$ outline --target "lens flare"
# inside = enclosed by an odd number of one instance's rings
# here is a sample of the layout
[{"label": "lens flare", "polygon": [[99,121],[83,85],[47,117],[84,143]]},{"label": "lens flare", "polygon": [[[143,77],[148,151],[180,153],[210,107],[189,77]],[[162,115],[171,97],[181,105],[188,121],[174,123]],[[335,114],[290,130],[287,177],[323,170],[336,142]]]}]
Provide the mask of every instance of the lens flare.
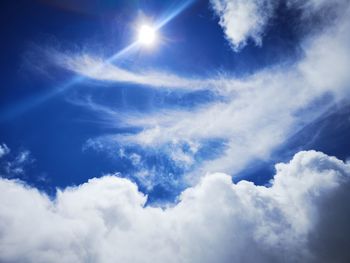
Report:
[{"label": "lens flare", "polygon": [[[178,5],[176,8],[171,9],[169,13],[167,13],[160,17],[153,27],[149,25],[145,24],[141,25],[138,32],[138,40],[130,44],[120,51],[116,53],[107,59],[104,64],[113,63],[117,60],[131,53],[136,50],[140,45],[149,46],[153,45],[157,39],[157,31],[167,24],[193,3],[197,0],[179,0]],[[85,77],[83,76],[76,76],[74,78],[54,89],[50,89],[50,91],[42,93],[32,97],[27,98],[22,101],[3,110],[0,114],[0,122],[6,121],[24,113],[30,109],[35,107],[45,102],[55,96],[73,87],[80,82],[84,81]],[[101,66],[96,69],[91,70],[101,70]]]},{"label": "lens flare", "polygon": [[151,46],[149,45],[155,44],[154,43],[156,39],[156,30],[152,27],[148,25],[144,24],[145,25],[141,25],[138,32],[138,40],[142,45]]}]

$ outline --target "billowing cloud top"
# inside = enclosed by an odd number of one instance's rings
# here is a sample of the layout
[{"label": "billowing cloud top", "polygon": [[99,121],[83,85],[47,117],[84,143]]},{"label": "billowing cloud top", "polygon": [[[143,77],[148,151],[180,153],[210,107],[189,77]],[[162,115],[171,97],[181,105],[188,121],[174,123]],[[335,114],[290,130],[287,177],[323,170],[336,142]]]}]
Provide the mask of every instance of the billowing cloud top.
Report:
[{"label": "billowing cloud top", "polygon": [[[0,179],[0,262],[95,262],[99,263],[120,262],[167,262],[171,263],[242,262],[350,262],[349,207],[350,164],[319,152],[305,151],[297,153],[290,162],[276,164],[276,173],[269,186],[258,186],[244,180],[233,184],[231,175],[243,170],[257,159],[268,158],[272,151],[285,142],[290,136],[325,112],[328,106],[348,96],[350,49],[350,26],[348,1],[338,0],[338,4],[344,7],[331,25],[304,39],[301,44],[303,56],[292,63],[262,70],[242,79],[226,77],[210,78],[188,78],[165,72],[126,70],[89,55],[53,54],[56,63],[80,75],[99,81],[132,83],[158,89],[179,90],[189,93],[200,90],[207,90],[223,99],[214,99],[204,105],[188,108],[167,108],[145,113],[119,112],[107,105],[100,105],[90,97],[84,100],[83,96],[73,102],[100,113],[100,118],[113,128],[136,127],[134,131],[105,136],[108,146],[115,142],[120,145],[119,154],[130,159],[134,166],[143,166],[142,154],[125,152],[123,147],[151,147],[170,156],[173,161],[190,166],[195,162],[192,172],[197,177],[179,197],[176,204],[163,208],[146,205],[148,198],[129,180],[112,175],[91,179],[84,184],[59,190],[54,198],[19,180]],[[219,17],[219,23],[234,49],[239,50],[251,39],[261,45],[264,32],[279,2],[270,0],[211,0],[213,9]],[[224,145],[219,154],[211,159],[196,158],[204,144],[215,138]],[[291,6],[297,6],[309,12],[316,12],[328,5],[326,0],[285,0]],[[29,152],[23,152],[15,160],[22,165],[29,157]],[[0,148],[0,158],[9,153],[8,147],[4,143]],[[93,138],[88,142],[102,148],[106,147],[97,139]],[[13,174],[17,166],[11,164],[7,170]]]},{"label": "billowing cloud top", "polygon": [[82,185],[59,191],[55,200],[19,181],[0,179],[0,234],[0,262],[58,262],[63,263],[76,262],[172,262],[176,263],[217,262],[348,262],[350,258],[348,250],[350,243],[348,222],[350,218],[349,196],[350,166],[337,159],[315,151],[297,153],[290,162],[276,165],[276,173],[271,187],[257,186],[245,180],[233,185],[230,176],[223,174],[212,174],[204,177],[198,185],[183,191],[178,204],[165,209],[144,206],[147,198],[137,190],[137,186],[128,180],[112,176],[94,179]]}]

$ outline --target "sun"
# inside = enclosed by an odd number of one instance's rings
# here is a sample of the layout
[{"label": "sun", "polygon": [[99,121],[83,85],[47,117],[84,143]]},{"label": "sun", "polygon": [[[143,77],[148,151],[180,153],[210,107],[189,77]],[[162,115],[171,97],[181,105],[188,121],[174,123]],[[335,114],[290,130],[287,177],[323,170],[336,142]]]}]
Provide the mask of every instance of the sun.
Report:
[{"label": "sun", "polygon": [[144,24],[140,26],[138,32],[138,40],[142,45],[149,46],[153,45],[156,40],[156,36],[157,37],[155,28],[149,25]]}]

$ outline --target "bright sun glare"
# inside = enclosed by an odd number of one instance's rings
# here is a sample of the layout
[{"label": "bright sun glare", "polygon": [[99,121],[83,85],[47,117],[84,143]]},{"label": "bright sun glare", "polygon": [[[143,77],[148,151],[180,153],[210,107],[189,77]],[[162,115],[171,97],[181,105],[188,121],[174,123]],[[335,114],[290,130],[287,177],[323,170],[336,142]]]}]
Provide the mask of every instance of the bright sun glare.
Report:
[{"label": "bright sun glare", "polygon": [[152,45],[155,42],[156,38],[156,30],[150,26],[148,25],[141,25],[138,32],[138,41],[142,44],[148,46]]}]

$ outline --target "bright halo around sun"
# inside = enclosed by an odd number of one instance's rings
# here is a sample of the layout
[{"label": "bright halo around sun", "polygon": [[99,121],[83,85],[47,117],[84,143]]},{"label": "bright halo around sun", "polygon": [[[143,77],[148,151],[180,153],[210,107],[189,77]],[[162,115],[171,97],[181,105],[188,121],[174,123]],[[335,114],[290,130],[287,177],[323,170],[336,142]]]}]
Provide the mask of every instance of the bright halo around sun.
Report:
[{"label": "bright halo around sun", "polygon": [[145,25],[141,25],[138,32],[138,40],[142,45],[149,46],[153,45],[156,40],[157,35],[156,34],[156,29],[148,25],[144,24]]}]

